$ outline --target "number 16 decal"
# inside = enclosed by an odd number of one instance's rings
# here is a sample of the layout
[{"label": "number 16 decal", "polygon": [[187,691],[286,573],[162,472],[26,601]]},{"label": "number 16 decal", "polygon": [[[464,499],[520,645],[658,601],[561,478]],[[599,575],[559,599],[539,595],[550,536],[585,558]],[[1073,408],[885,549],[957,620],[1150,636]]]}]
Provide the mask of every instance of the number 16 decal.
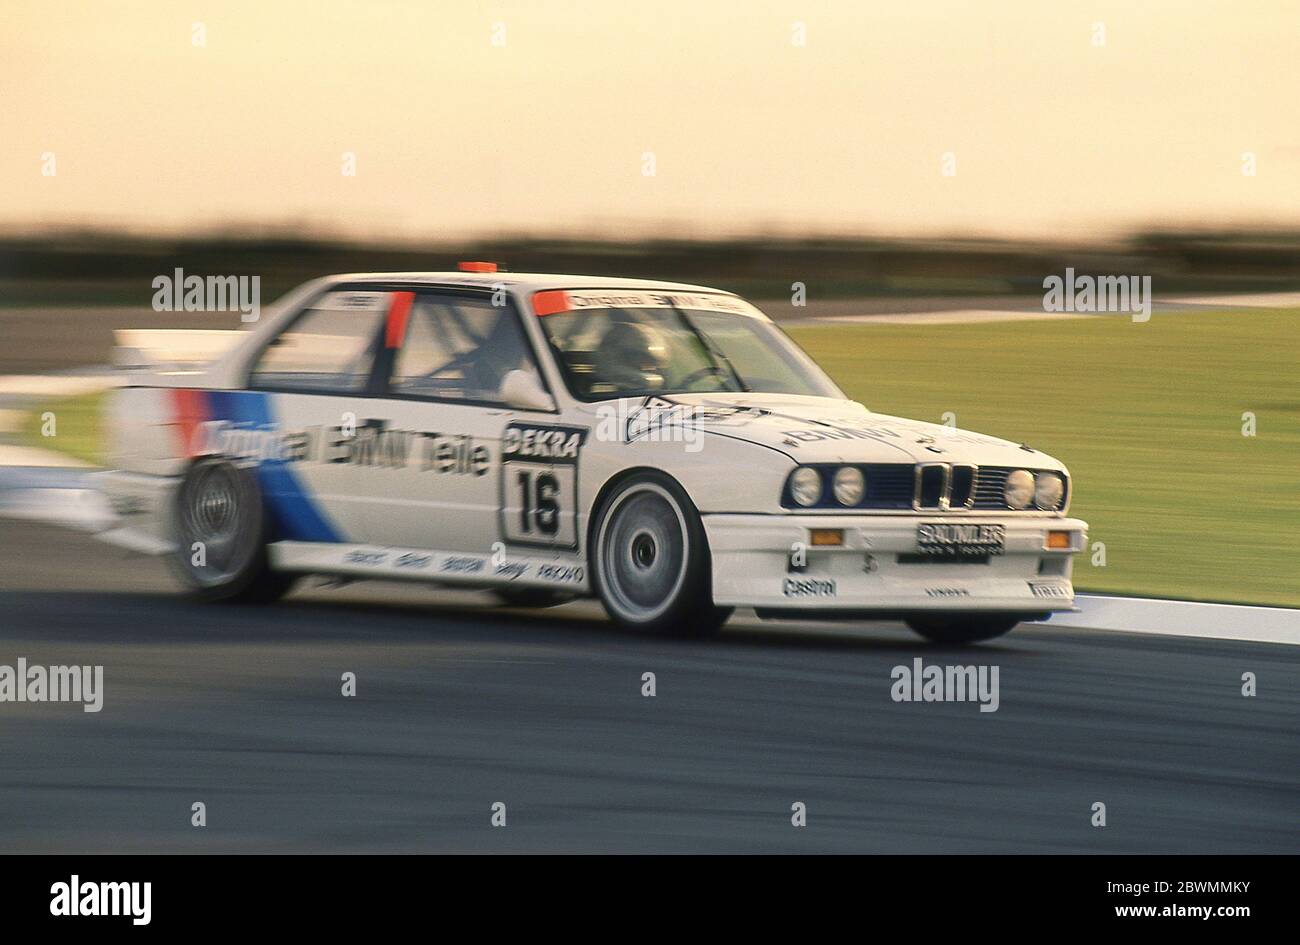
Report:
[{"label": "number 16 decal", "polygon": [[520,513],[520,528],[525,535],[534,530],[548,536],[555,535],[559,528],[559,504],[558,500],[559,486],[556,476],[549,472],[534,473],[520,470],[517,474],[521,502]]},{"label": "number 16 decal", "polygon": [[500,525],[503,538],[509,544],[568,550],[576,550],[578,546],[577,524],[579,457],[588,430],[583,428],[521,423],[510,423],[502,436],[500,495]]}]

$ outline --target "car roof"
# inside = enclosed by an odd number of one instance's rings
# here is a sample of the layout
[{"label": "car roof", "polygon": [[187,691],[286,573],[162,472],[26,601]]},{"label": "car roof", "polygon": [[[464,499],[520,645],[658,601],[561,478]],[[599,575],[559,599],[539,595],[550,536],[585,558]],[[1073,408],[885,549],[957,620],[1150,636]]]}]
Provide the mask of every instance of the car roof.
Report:
[{"label": "car roof", "polygon": [[600,276],[504,272],[483,273],[454,271],[450,272],[391,272],[340,274],[328,277],[330,283],[367,282],[414,282],[432,285],[477,286],[490,287],[501,285],[522,291],[570,288],[601,289],[623,288],[630,289],[656,289],[689,292],[705,292],[733,295],[725,290],[699,285],[666,281]]}]

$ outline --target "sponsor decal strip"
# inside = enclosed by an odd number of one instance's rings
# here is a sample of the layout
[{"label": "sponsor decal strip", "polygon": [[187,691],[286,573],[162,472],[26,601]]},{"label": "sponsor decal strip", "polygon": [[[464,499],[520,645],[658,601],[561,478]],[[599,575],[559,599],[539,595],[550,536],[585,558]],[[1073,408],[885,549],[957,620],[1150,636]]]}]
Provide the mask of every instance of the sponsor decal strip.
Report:
[{"label": "sponsor decal strip", "polygon": [[832,579],[804,578],[786,578],[783,582],[783,593],[785,597],[837,597],[837,583]]},{"label": "sponsor decal strip", "polygon": [[587,428],[513,422],[503,432],[500,455],[502,472],[498,497],[500,533],[506,544],[572,550],[578,550],[577,511],[579,506],[578,475],[582,447],[588,434]]},{"label": "sponsor decal strip", "polygon": [[753,317],[760,317],[758,312],[748,303],[737,297],[723,294],[608,290],[547,290],[534,293],[532,299],[534,313],[539,317],[571,311],[622,308],[678,308],[737,313]]},{"label": "sponsor decal strip", "polygon": [[279,541],[269,546],[273,563],[281,567],[339,572],[376,577],[417,577],[424,580],[497,586],[512,583],[533,586],[566,587],[579,592],[587,587],[585,567],[578,559],[567,561],[548,556],[484,554],[435,551],[381,546],[345,544],[322,545],[309,542]]}]

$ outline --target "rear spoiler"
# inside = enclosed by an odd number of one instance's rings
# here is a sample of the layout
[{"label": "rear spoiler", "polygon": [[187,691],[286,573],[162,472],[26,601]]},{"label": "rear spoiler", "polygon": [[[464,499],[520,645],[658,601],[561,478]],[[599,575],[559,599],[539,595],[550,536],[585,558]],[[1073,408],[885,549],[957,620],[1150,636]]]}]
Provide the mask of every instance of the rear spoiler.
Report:
[{"label": "rear spoiler", "polygon": [[112,353],[112,366],[123,370],[144,371],[182,370],[213,361],[235,345],[247,332],[240,330],[178,329],[120,329],[114,331],[116,345]]}]

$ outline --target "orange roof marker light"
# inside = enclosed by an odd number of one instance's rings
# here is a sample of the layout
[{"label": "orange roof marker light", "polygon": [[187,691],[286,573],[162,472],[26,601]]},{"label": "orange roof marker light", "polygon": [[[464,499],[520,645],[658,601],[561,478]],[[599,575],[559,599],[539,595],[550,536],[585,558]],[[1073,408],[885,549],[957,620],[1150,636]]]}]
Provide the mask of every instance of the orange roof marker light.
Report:
[{"label": "orange roof marker light", "polygon": [[533,293],[532,302],[534,311],[537,316],[545,316],[559,313],[569,310],[569,302],[567,293],[563,290],[546,290]]},{"label": "orange roof marker light", "polygon": [[494,273],[498,271],[498,266],[495,262],[477,261],[462,261],[458,263],[458,270],[463,272],[484,273]]}]

